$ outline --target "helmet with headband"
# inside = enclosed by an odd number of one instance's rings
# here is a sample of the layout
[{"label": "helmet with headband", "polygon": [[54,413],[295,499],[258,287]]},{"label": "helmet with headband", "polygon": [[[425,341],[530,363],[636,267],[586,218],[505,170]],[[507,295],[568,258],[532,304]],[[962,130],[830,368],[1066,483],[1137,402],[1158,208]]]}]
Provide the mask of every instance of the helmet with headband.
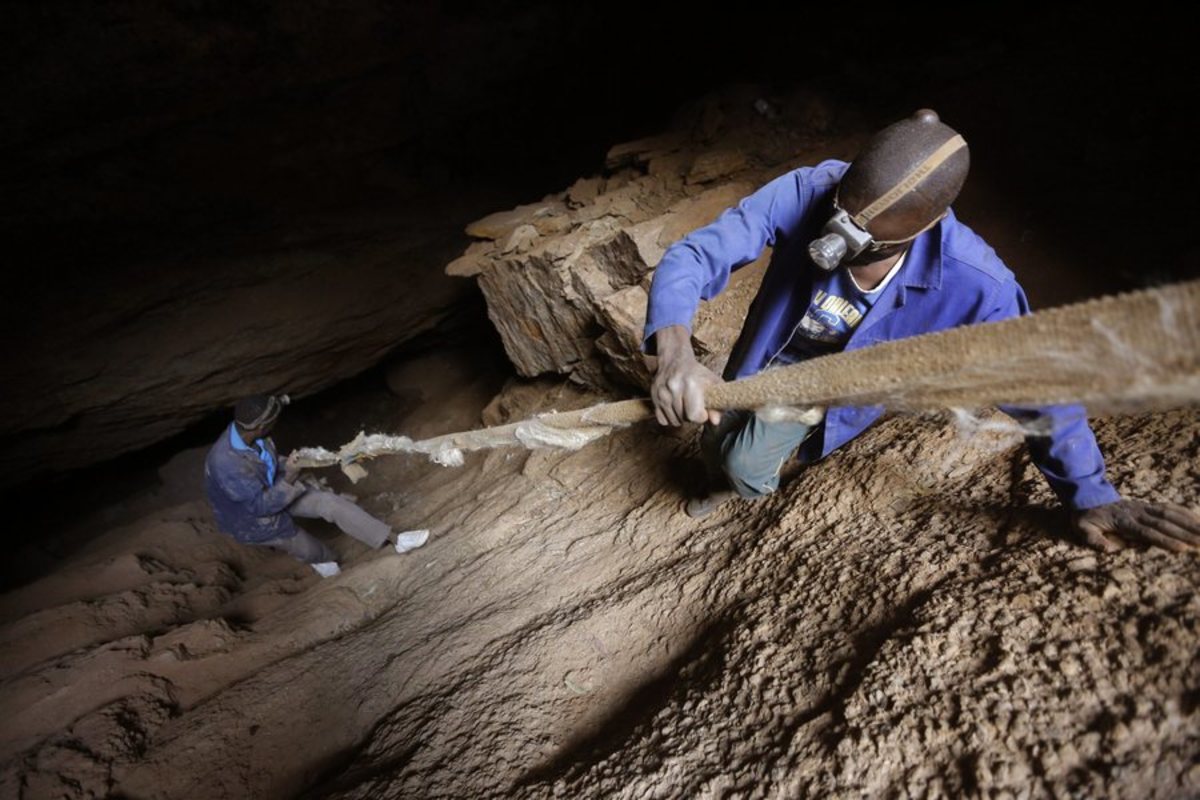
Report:
[{"label": "helmet with headband", "polygon": [[902,249],[944,218],[964,183],[970,165],[966,142],[958,133],[940,121],[935,111],[923,109],[875,134],[845,172],[833,196],[834,213],[822,230],[822,235],[809,244],[809,255],[820,268],[831,271],[839,266],[880,260]]},{"label": "helmet with headband", "polygon": [[234,410],[235,420],[242,429],[246,431],[262,430],[276,421],[284,407],[290,403],[290,399],[287,394],[279,395],[255,395],[244,398],[237,403]]}]

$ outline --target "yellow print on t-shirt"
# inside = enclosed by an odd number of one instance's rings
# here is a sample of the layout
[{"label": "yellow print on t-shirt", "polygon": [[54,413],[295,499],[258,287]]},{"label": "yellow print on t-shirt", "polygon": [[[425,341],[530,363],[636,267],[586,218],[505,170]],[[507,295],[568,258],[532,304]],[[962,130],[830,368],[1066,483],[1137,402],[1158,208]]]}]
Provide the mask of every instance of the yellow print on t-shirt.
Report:
[{"label": "yellow print on t-shirt", "polygon": [[849,328],[854,329],[862,319],[862,313],[849,302],[841,297],[830,295],[823,290],[818,289],[815,293],[814,300],[814,305],[821,310],[835,315],[845,322]]}]

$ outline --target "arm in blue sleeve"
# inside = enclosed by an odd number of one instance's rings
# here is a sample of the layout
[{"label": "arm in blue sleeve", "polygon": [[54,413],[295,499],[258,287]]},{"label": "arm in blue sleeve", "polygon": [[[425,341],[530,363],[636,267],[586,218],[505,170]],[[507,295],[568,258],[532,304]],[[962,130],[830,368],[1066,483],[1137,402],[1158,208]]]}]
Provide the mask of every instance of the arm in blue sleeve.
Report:
[{"label": "arm in blue sleeve", "polygon": [[[1086,411],[1081,404],[1030,407],[999,405],[1000,410],[1039,433],[1027,434],[1026,441],[1033,463],[1040,470],[1063,505],[1074,510],[1082,510],[1120,500],[1120,495],[1106,479],[1103,457],[1087,421]],[[1028,314],[1030,310],[1024,292],[1016,282],[1001,286],[995,305],[980,322],[995,321]]]},{"label": "arm in blue sleeve", "polygon": [[778,231],[787,229],[801,218],[812,191],[800,176],[801,170],[794,170],[774,179],[721,214],[714,222],[693,231],[671,245],[665,252],[654,273],[648,303],[642,350],[650,354],[656,353],[653,335],[659,329],[678,324],[689,329],[701,299],[708,300],[720,293],[727,285],[731,272],[757,259],[765,247],[774,245]]},{"label": "arm in blue sleeve", "polygon": [[231,474],[227,473],[219,476],[220,485],[227,495],[242,504],[256,516],[268,516],[280,513],[307,490],[300,484],[291,484],[279,479],[271,487],[264,487],[256,475],[238,472]]}]

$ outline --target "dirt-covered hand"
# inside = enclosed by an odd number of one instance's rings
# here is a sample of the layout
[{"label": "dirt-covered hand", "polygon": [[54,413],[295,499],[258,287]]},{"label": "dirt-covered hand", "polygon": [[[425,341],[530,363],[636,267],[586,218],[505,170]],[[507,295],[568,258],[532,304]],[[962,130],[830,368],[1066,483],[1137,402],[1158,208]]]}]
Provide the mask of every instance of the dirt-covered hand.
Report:
[{"label": "dirt-covered hand", "polygon": [[677,426],[686,420],[699,423],[707,420],[716,425],[720,419],[720,411],[707,410],[705,406],[705,392],[710,386],[722,383],[721,378],[695,360],[694,355],[688,352],[679,354],[670,359],[660,358],[652,386],[651,397],[659,424]]},{"label": "dirt-covered hand", "polygon": [[284,464],[284,481],[288,483],[294,483],[299,476],[302,468],[299,464],[299,452],[293,451],[286,458]]},{"label": "dirt-covered hand", "polygon": [[699,423],[707,420],[716,425],[720,419],[720,412],[707,410],[705,406],[705,392],[711,386],[722,382],[721,378],[696,361],[691,341],[690,331],[686,326],[672,325],[659,329],[654,335],[658,361],[651,389],[651,398],[659,424],[677,426],[688,420]]},{"label": "dirt-covered hand", "polygon": [[1134,500],[1123,500],[1072,514],[1073,525],[1091,547],[1107,551],[1117,550],[1129,543],[1142,542],[1176,552],[1200,549],[1200,514],[1180,505],[1165,503],[1151,503]]}]

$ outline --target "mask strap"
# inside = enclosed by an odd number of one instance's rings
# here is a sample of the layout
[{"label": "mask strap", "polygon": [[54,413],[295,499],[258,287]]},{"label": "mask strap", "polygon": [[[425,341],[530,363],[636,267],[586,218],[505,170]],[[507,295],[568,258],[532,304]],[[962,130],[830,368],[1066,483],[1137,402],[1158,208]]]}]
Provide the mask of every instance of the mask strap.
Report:
[{"label": "mask strap", "polygon": [[944,143],[898,182],[895,186],[851,218],[864,231],[868,223],[893,205],[956,152],[966,146],[966,142],[961,135],[957,134]]}]

